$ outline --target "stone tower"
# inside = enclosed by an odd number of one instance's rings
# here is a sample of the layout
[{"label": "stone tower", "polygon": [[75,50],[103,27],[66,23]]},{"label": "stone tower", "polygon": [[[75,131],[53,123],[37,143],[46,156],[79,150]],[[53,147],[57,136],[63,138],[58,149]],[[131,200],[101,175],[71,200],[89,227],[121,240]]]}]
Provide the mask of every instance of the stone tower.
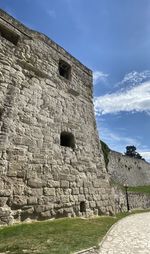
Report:
[{"label": "stone tower", "polygon": [[97,132],[93,109],[92,96],[92,72],[54,42],[44,35],[29,29],[1,10],[0,13],[0,45],[0,224],[13,222],[14,220],[22,221],[28,218],[35,219],[44,219],[53,217],[90,215],[95,214],[111,213],[114,211],[110,183],[105,168],[102,154],[99,145],[99,140]]}]

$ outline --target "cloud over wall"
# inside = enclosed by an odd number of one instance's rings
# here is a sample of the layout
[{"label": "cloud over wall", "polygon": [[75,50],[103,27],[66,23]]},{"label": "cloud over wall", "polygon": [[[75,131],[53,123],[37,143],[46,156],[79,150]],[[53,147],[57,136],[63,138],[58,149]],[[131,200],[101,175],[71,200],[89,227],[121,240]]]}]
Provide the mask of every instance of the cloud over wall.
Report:
[{"label": "cloud over wall", "polygon": [[95,97],[94,103],[95,107],[95,110],[96,114],[101,115],[113,113],[118,113],[122,111],[129,112],[145,112],[150,113],[150,81],[141,84],[135,87],[133,87],[127,90],[123,91],[116,92],[111,94],[107,94],[103,96]]}]

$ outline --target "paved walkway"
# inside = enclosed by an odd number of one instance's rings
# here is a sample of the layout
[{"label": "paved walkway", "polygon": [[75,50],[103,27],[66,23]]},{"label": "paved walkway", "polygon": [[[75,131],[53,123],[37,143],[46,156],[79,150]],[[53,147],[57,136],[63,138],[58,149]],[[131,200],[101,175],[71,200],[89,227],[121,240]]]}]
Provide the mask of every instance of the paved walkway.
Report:
[{"label": "paved walkway", "polygon": [[102,244],[98,252],[100,254],[150,254],[150,212],[146,213],[144,213],[132,215],[123,219],[120,221],[115,225],[113,227],[107,235]]}]

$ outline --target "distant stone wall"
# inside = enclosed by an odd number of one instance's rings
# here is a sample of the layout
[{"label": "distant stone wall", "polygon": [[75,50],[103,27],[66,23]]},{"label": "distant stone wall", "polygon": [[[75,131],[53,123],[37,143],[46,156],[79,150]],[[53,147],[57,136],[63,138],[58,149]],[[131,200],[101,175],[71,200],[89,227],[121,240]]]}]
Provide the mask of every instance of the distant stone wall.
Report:
[{"label": "distant stone wall", "polygon": [[123,185],[135,186],[139,186],[150,185],[150,164],[142,160],[129,157],[130,156],[121,155],[123,154],[114,151],[110,151],[109,156],[109,161],[107,169],[109,174],[110,174],[112,179]]},{"label": "distant stone wall", "polygon": [[0,11],[0,224],[11,223],[15,221],[23,221],[27,219],[39,219],[56,218],[64,216],[77,216],[97,214],[107,214],[114,213],[114,203],[108,175],[105,166],[97,132],[92,99],[92,72],[69,54],[62,48],[44,35],[28,29],[3,11]]},{"label": "distant stone wall", "polygon": [[130,209],[134,209],[139,208],[137,209],[143,208],[141,209],[146,209],[150,208],[150,194],[142,193],[135,193],[129,192],[129,207]]},{"label": "distant stone wall", "polygon": [[126,191],[122,189],[117,186],[114,186],[114,190],[115,206],[116,213],[125,212],[128,210],[127,203],[127,197],[128,199],[129,208],[130,210],[135,209],[146,209],[150,208],[150,194],[144,193],[137,193],[131,192],[127,190],[127,194]]}]

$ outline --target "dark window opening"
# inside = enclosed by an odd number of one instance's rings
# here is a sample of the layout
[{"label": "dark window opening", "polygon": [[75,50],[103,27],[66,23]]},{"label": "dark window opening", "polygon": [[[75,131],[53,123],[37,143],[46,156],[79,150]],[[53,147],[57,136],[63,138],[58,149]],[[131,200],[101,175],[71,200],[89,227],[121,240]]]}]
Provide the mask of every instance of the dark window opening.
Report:
[{"label": "dark window opening", "polygon": [[86,205],[85,201],[81,201],[83,202],[80,202],[80,211],[81,213],[86,212]]},{"label": "dark window opening", "polygon": [[15,45],[17,45],[19,39],[19,35],[18,35],[6,27],[1,24],[0,25],[0,36],[1,36]]},{"label": "dark window opening", "polygon": [[62,132],[60,138],[60,145],[63,146],[73,148],[75,147],[75,143],[74,136],[72,133],[64,132]]},{"label": "dark window opening", "polygon": [[62,60],[60,60],[59,63],[59,74],[65,78],[69,80],[71,79],[71,66],[69,64]]}]

